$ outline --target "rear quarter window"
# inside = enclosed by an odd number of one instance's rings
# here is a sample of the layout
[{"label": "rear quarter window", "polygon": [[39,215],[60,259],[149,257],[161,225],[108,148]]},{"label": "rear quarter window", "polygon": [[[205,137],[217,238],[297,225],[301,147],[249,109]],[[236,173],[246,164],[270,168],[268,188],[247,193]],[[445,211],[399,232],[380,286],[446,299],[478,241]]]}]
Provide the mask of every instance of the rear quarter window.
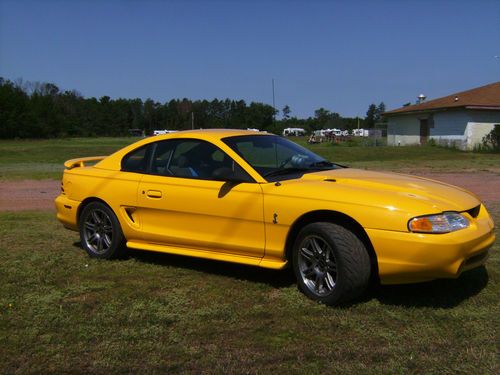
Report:
[{"label": "rear quarter window", "polygon": [[148,168],[149,154],[150,154],[148,145],[140,148],[131,152],[125,156],[122,160],[121,165],[121,171],[132,172],[143,173],[147,172]]}]

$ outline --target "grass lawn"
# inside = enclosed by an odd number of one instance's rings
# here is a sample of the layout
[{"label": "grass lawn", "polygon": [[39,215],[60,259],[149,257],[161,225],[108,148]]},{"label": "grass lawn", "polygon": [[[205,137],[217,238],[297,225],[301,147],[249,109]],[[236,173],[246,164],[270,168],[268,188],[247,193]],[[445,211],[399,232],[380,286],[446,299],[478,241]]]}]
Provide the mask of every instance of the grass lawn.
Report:
[{"label": "grass lawn", "polygon": [[59,179],[62,175],[64,161],[77,157],[107,155],[112,153],[123,147],[140,139],[131,137],[117,138],[81,138],[61,139],[39,140],[0,140],[0,179],[42,179],[46,178],[55,179]]},{"label": "grass lawn", "polygon": [[[441,280],[415,285],[373,287],[362,300],[341,308],[330,308],[310,301],[298,291],[289,273],[197,259],[134,251],[125,260],[101,261],[90,260],[78,244],[78,234],[62,229],[53,212],[33,211],[29,212],[0,212],[0,356],[2,373],[118,373],[284,373],[299,374],[462,373],[499,374],[498,351],[500,261],[498,241],[493,247],[486,267],[464,273],[458,280]],[[333,160],[359,166],[373,166],[387,169],[426,168],[436,162],[444,170],[456,171],[479,168],[494,168],[498,155],[465,153],[433,147],[417,148],[353,147],[313,145],[314,150]],[[0,167],[3,179],[57,177],[60,171],[47,168],[72,157],[110,153],[133,139],[101,139],[88,140],[0,142]],[[496,222],[500,224],[500,204],[488,206]],[[19,160],[27,165],[26,170],[16,165]]]},{"label": "grass lawn", "polygon": [[[290,138],[307,147],[329,160],[342,164],[346,164],[352,167],[398,171],[411,171],[417,169],[426,169],[435,171],[488,170],[500,171],[500,154],[488,153],[475,153],[430,146],[425,147],[417,146],[411,147],[365,146],[360,142],[358,146],[350,147],[339,145],[333,145],[328,143],[308,145],[305,137]],[[23,140],[19,141],[7,140],[0,141],[0,180],[25,179],[61,179],[64,161],[75,157],[107,155],[141,138],[123,137],[125,138],[84,138],[41,140]]]},{"label": "grass lawn", "polygon": [[[299,292],[288,273],[196,259],[133,251],[128,259],[116,261],[92,261],[77,244],[77,235],[62,228],[49,212],[0,213],[0,355],[3,373],[73,373],[77,372],[116,373],[132,372],[147,373],[271,373],[351,373],[355,374],[406,373],[498,373],[498,352],[499,244],[494,247],[486,269],[470,271],[457,280],[441,280],[423,284],[373,288],[364,299],[344,308],[330,308],[310,301]],[[500,222],[500,205],[492,210],[496,220]]]},{"label": "grass lawn", "polygon": [[308,145],[305,140],[301,139],[297,142],[331,161],[357,168],[363,168],[379,170],[407,171],[424,169],[437,172],[473,170],[486,170],[500,172],[500,153],[483,153],[465,152],[458,150],[433,146],[407,146],[403,147],[385,146],[365,146],[361,143],[353,147],[341,145],[333,145],[328,143]]}]

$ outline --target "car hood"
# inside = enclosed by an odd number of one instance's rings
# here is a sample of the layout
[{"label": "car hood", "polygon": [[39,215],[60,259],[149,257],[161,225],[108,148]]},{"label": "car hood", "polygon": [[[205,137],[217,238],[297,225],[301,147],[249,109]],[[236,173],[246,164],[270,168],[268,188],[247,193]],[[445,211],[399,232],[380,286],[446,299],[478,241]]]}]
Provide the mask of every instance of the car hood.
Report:
[{"label": "car hood", "polygon": [[464,189],[430,179],[401,174],[369,171],[357,169],[345,168],[304,174],[300,179],[282,182],[286,195],[308,195],[313,199],[325,200],[364,206],[377,207],[406,213],[411,216],[438,213],[446,211],[465,211],[475,207],[480,204],[480,200],[473,194]]}]

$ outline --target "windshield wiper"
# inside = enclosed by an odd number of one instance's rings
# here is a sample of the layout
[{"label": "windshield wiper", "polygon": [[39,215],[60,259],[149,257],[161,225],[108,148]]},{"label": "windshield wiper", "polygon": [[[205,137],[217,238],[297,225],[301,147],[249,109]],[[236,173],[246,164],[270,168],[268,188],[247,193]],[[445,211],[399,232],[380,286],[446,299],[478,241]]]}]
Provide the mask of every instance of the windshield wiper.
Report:
[{"label": "windshield wiper", "polygon": [[262,176],[266,178],[269,177],[271,177],[281,175],[289,174],[291,173],[308,171],[310,169],[306,168],[300,168],[294,167],[290,167],[288,168],[283,168],[277,169],[273,171],[267,173]]},{"label": "windshield wiper", "polygon": [[321,160],[323,161],[312,162],[314,163],[309,164],[309,167],[313,168],[318,167],[333,167],[335,164],[326,160]]}]

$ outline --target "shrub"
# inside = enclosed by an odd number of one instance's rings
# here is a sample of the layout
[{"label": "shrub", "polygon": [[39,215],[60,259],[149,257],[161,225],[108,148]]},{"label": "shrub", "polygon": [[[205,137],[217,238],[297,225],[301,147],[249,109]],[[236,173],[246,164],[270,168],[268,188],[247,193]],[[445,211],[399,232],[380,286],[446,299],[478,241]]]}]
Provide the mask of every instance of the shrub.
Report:
[{"label": "shrub", "polygon": [[500,124],[495,124],[495,125],[491,132],[484,136],[482,140],[482,145],[484,149],[489,150],[496,152],[500,152]]}]

